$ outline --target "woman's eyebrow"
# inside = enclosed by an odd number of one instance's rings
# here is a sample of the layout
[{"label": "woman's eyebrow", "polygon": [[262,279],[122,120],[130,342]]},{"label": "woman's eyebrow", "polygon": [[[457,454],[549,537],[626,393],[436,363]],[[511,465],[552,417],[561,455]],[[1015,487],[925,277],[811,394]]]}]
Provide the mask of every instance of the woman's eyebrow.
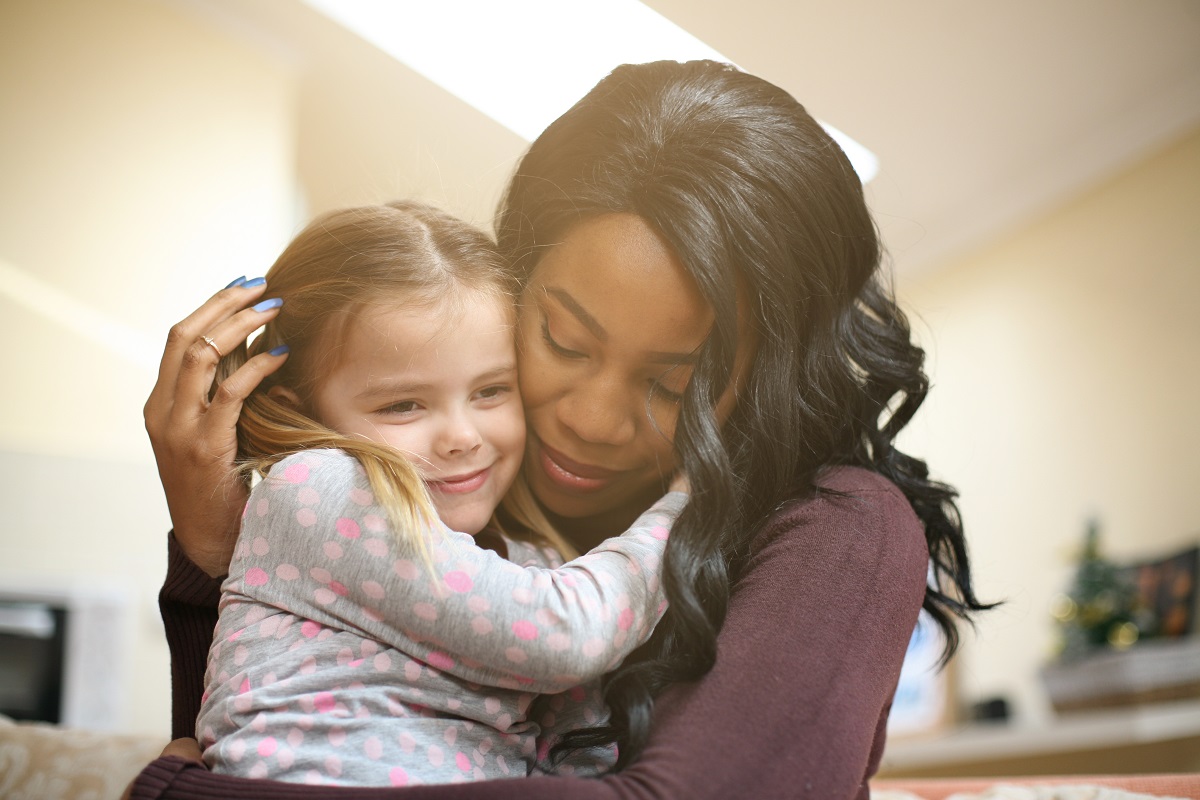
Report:
[{"label": "woman's eyebrow", "polygon": [[[568,311],[573,315],[601,342],[607,342],[609,337],[608,333],[600,324],[576,299],[563,289],[543,285],[543,290],[554,298]],[[646,359],[653,363],[673,365],[688,365],[695,364],[698,360],[698,352],[681,353],[656,351],[647,354]]]},{"label": "woman's eyebrow", "polygon": [[544,291],[553,297],[568,311],[573,315],[601,342],[607,342],[609,337],[607,332],[593,316],[571,295],[563,289],[544,286]]}]

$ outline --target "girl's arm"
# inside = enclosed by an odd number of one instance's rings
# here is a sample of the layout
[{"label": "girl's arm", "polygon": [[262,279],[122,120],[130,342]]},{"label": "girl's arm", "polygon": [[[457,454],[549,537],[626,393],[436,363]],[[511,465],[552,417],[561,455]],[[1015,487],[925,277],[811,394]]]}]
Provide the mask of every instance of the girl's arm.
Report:
[{"label": "girl's arm", "polygon": [[657,572],[671,523],[686,502],[686,494],[670,493],[642,515],[630,530],[560,568],[521,567],[477,546],[471,536],[449,530],[439,523],[426,530],[405,532],[397,538],[371,493],[357,460],[337,450],[303,452],[279,462],[251,494],[226,592],[278,607],[327,627],[360,629],[364,634],[470,682],[538,692],[560,692],[608,672],[648,637],[666,605]]},{"label": "girl's arm", "polygon": [[[407,789],[329,789],[214,776],[199,765],[168,758],[153,762],[136,781],[133,798],[175,800],[223,797],[274,800],[327,797],[336,800],[537,800],[567,797],[577,800],[669,798],[789,797],[864,798],[882,752],[887,711],[924,592],[927,556],[921,527],[900,492],[879,477],[857,470],[842,470],[826,485],[849,496],[824,496],[785,508],[758,538],[755,551],[735,587],[725,624],[719,636],[717,666],[698,682],[672,687],[657,701],[650,742],[639,761],[621,773],[601,779],[548,777]],[[203,651],[191,656],[203,664]]]}]

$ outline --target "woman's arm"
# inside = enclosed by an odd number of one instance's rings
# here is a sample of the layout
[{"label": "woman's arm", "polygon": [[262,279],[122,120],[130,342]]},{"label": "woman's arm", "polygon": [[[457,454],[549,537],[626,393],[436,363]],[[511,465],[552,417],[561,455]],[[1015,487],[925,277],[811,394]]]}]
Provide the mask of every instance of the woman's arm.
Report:
[{"label": "woman's arm", "polygon": [[719,640],[716,667],[700,681],[667,690],[657,703],[650,743],[639,761],[620,774],[600,779],[541,777],[530,779],[408,789],[359,789],[338,791],[214,776],[200,766],[171,759],[158,759],[139,776],[133,797],[174,799],[253,796],[259,800],[330,797],[340,800],[457,800],[463,798],[502,800],[657,798],[801,797],[842,798],[867,797],[866,781],[873,775],[882,754],[887,713],[907,645],[924,595],[927,559],[922,528],[898,490],[879,477],[860,470],[840,470],[826,484],[848,496],[824,496],[785,508],[757,539],[756,550],[736,586]]},{"label": "woman's arm", "polygon": [[[644,513],[627,532],[603,543],[591,552],[558,568],[522,567],[476,545],[472,536],[449,530],[438,521],[422,530],[395,532],[372,495],[364,474],[355,458],[334,449],[299,452],[278,463],[251,494],[226,592],[338,630],[348,627],[472,683],[538,692],[560,692],[602,675],[647,638],[666,605],[657,572],[671,524],[686,502],[686,494],[669,494]],[[235,616],[221,627],[229,632],[243,627]]]}]

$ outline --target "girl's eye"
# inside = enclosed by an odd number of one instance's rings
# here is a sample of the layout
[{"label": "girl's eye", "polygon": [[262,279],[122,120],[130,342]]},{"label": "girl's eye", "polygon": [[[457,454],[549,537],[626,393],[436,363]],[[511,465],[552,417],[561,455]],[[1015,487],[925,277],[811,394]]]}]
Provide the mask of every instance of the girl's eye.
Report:
[{"label": "girl's eye", "polygon": [[419,409],[418,404],[414,401],[400,401],[389,405],[381,409],[381,413],[392,414],[411,414]]},{"label": "girl's eye", "polygon": [[480,390],[476,393],[477,397],[484,400],[489,400],[499,398],[511,392],[511,387],[507,385],[496,385],[486,387]]},{"label": "girl's eye", "polygon": [[586,357],[583,353],[566,348],[555,341],[550,332],[548,318],[543,315],[541,329],[542,337],[547,346],[555,353],[562,357],[572,359],[580,359]]}]

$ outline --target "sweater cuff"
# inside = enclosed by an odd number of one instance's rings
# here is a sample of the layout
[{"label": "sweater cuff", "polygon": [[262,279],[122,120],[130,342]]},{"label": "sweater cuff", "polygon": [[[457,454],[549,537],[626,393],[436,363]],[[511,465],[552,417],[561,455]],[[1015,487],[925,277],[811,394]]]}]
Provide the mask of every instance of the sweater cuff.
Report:
[{"label": "sweater cuff", "polygon": [[171,531],[168,536],[168,558],[167,573],[160,595],[160,599],[200,606],[216,606],[220,597],[220,588],[225,576],[214,578],[210,576],[194,563],[186,554]]}]

